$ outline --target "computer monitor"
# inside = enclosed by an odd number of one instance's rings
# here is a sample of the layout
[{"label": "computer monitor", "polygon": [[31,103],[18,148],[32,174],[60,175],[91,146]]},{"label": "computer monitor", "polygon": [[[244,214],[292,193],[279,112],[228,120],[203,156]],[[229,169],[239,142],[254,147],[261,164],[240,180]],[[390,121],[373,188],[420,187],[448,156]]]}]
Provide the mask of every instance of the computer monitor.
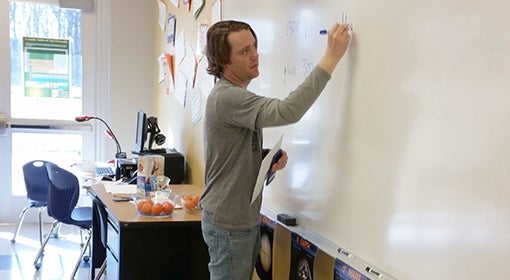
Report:
[{"label": "computer monitor", "polygon": [[147,140],[147,130],[148,126],[147,121],[147,115],[142,110],[138,110],[137,115],[136,136],[136,144],[135,148],[134,153],[141,153],[145,151],[145,143]]}]

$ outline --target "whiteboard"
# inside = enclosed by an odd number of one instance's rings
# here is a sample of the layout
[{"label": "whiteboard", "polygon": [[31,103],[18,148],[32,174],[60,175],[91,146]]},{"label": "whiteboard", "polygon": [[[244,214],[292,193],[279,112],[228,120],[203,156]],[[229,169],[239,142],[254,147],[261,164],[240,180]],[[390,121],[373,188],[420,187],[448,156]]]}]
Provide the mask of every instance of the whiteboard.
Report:
[{"label": "whiteboard", "polygon": [[248,88],[261,95],[283,97],[296,87],[322,55],[327,37],[318,33],[320,29],[327,29],[345,13],[355,29],[349,50],[321,96],[308,113],[297,124],[264,130],[265,147],[271,147],[283,133],[283,147],[289,154],[288,165],[264,191],[264,207],[295,215],[300,226],[319,235],[399,279],[487,279],[489,275],[510,280],[510,270],[506,268],[510,255],[510,69],[510,21],[506,15],[510,8],[509,1],[431,0],[427,1],[363,0],[328,1],[324,0],[224,1],[224,18],[244,20],[253,26],[259,38],[260,75]]}]

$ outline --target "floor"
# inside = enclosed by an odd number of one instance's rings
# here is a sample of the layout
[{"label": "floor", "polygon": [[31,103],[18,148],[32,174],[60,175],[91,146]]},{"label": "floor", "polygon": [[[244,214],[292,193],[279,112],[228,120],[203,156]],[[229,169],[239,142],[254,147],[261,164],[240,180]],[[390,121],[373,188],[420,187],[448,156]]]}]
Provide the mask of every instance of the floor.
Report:
[{"label": "floor", "polygon": [[[30,279],[45,280],[53,280],[70,279],[71,274],[81,250],[80,243],[81,238],[79,231],[73,227],[63,225],[60,229],[57,237],[52,237],[46,246],[40,270],[36,270],[33,263],[40,247],[38,225],[37,223],[26,223],[23,224],[15,243],[11,243],[16,224],[0,224],[0,279],[5,280],[26,280]],[[75,279],[90,279],[89,263],[82,260]],[[43,233],[46,234],[50,227],[50,224],[44,224]]]}]

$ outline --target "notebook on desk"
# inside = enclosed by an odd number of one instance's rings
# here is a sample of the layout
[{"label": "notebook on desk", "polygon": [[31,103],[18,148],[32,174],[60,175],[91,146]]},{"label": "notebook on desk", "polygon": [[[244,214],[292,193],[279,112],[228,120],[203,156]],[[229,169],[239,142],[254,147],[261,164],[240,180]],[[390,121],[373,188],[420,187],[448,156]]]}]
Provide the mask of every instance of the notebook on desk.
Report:
[{"label": "notebook on desk", "polygon": [[107,193],[116,194],[136,194],[137,192],[137,186],[132,184],[128,184],[113,182],[102,182],[103,186],[104,186]]},{"label": "notebook on desk", "polygon": [[178,153],[176,149],[166,148],[157,148],[155,149],[145,150],[139,151],[133,150],[132,153],[137,155],[152,154],[167,154]]}]

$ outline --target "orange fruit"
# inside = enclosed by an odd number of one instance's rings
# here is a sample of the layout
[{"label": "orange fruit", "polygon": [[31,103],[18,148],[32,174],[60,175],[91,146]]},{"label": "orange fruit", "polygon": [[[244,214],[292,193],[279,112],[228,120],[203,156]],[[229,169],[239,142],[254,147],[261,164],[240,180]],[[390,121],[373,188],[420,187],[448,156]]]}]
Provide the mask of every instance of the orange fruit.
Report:
[{"label": "orange fruit", "polygon": [[163,211],[163,207],[161,203],[156,203],[152,206],[151,213],[151,214],[156,216],[161,214],[160,213]]},{"label": "orange fruit", "polygon": [[152,211],[152,206],[151,204],[146,202],[147,203],[144,203],[141,209],[141,212],[145,214],[150,214]]},{"label": "orange fruit", "polygon": [[162,203],[163,211],[166,214],[170,214],[172,213],[174,208],[173,204],[167,201]]},{"label": "orange fruit", "polygon": [[146,201],[144,200],[142,200],[138,202],[137,204],[137,208],[140,212],[142,210],[143,206],[144,205]]},{"label": "orange fruit", "polygon": [[184,207],[187,209],[191,209],[192,208],[192,204],[190,200],[186,200],[184,203]]},{"label": "orange fruit", "polygon": [[197,195],[193,195],[191,199],[193,207],[194,206],[198,206],[199,198],[199,196]]}]

